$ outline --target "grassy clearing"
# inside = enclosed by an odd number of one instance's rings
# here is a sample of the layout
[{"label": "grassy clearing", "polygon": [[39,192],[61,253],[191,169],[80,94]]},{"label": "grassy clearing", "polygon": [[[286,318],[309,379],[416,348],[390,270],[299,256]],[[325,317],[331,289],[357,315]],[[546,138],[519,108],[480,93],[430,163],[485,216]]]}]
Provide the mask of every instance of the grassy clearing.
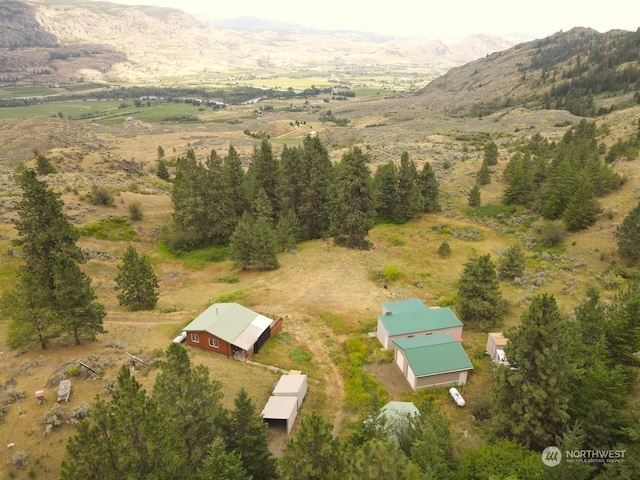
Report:
[{"label": "grassy clearing", "polygon": [[[166,258],[176,259],[182,261],[185,267],[191,269],[201,269],[212,263],[226,261],[229,257],[229,246],[214,246],[188,251],[171,251],[166,243],[162,242],[156,245],[155,251]],[[226,282],[229,283],[237,283],[235,282]]]},{"label": "grassy clearing", "polygon": [[116,216],[108,218],[102,219],[96,222],[86,224],[80,228],[81,235],[93,237],[98,239],[114,241],[134,241],[138,239],[138,235],[128,219],[121,216]]}]

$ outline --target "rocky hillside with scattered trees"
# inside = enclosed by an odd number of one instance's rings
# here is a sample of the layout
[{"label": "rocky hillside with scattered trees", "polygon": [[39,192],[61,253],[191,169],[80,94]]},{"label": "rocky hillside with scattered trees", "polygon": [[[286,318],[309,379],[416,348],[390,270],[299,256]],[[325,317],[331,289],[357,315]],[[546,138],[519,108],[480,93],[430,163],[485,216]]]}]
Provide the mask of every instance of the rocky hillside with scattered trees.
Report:
[{"label": "rocky hillside with scattered trees", "polygon": [[566,32],[560,32],[546,38],[521,44],[453,69],[429,84],[420,94],[422,103],[451,114],[480,116],[515,107],[540,108],[551,110],[567,110],[576,115],[593,117],[617,109],[636,104],[640,101],[638,80],[640,76],[640,32],[614,31],[603,33],[584,28],[576,28]]}]

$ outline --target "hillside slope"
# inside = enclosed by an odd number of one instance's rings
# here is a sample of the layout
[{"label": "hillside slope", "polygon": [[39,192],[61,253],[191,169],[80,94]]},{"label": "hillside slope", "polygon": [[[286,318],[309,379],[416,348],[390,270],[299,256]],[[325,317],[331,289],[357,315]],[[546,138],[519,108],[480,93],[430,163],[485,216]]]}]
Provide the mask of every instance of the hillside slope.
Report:
[{"label": "hillside slope", "polygon": [[[253,74],[270,70],[339,69],[355,65],[373,68],[396,65],[430,71],[436,76],[455,66],[513,45],[513,41],[478,34],[460,42],[448,45],[440,41],[385,37],[349,32],[242,30],[215,27],[200,21],[180,10],[147,6],[132,6],[83,0],[30,0],[24,3],[34,8],[15,8],[16,2],[0,2],[0,17],[6,17],[18,32],[0,30],[0,46],[9,44],[9,34],[17,38],[29,37],[19,26],[33,30],[34,25],[51,42],[54,37],[59,47],[80,44],[90,44],[113,50],[126,57],[116,62],[103,62],[103,69],[90,64],[83,72],[81,66],[76,67],[77,77],[90,81],[158,81],[161,77],[196,76],[203,80],[212,80],[219,74],[249,71]],[[32,70],[28,81],[42,83],[37,74]],[[46,55],[39,66],[51,66]],[[0,55],[7,53],[0,49]]]},{"label": "hillside slope", "polygon": [[[624,105],[638,88],[637,81],[640,74],[640,58],[638,51],[639,33],[616,30],[604,33],[584,28],[576,28],[566,32],[560,32],[544,39],[524,43],[455,68],[433,81],[418,93],[417,103],[446,113],[458,115],[485,115],[504,108],[519,106],[530,108],[566,109],[577,115],[592,116],[602,108],[611,110]],[[598,102],[598,93],[607,99]]]}]

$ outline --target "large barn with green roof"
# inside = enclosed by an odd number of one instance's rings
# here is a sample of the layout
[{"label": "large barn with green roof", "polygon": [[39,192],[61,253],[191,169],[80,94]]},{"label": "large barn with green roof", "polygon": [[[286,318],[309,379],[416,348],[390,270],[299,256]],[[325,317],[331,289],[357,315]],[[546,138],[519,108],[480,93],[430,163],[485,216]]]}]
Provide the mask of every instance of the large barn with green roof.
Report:
[{"label": "large barn with green roof", "polygon": [[401,301],[388,302],[383,304],[382,313],[378,318],[376,330],[376,335],[384,349],[396,349],[394,341],[403,339],[435,334],[447,334],[461,341],[463,324],[449,307],[429,307],[420,300],[415,298]]}]

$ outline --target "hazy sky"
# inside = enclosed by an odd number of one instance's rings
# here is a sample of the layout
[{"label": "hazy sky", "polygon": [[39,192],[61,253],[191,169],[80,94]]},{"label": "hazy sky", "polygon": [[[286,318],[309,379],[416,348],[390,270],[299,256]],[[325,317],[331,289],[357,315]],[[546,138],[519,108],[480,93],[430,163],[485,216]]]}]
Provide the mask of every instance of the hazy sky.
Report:
[{"label": "hazy sky", "polygon": [[245,16],[296,23],[319,29],[345,29],[395,35],[434,38],[459,38],[475,33],[483,33],[505,36],[515,34],[531,39],[545,37],[562,30],[566,31],[578,26],[592,28],[601,32],[616,29],[635,31],[640,25],[640,0],[609,0],[602,2],[589,2],[573,0],[535,0],[527,2],[515,2],[511,0],[345,0],[287,0],[219,0],[215,2],[204,0],[110,0],[116,3],[173,7],[195,14],[201,14],[213,19],[224,19]]}]

